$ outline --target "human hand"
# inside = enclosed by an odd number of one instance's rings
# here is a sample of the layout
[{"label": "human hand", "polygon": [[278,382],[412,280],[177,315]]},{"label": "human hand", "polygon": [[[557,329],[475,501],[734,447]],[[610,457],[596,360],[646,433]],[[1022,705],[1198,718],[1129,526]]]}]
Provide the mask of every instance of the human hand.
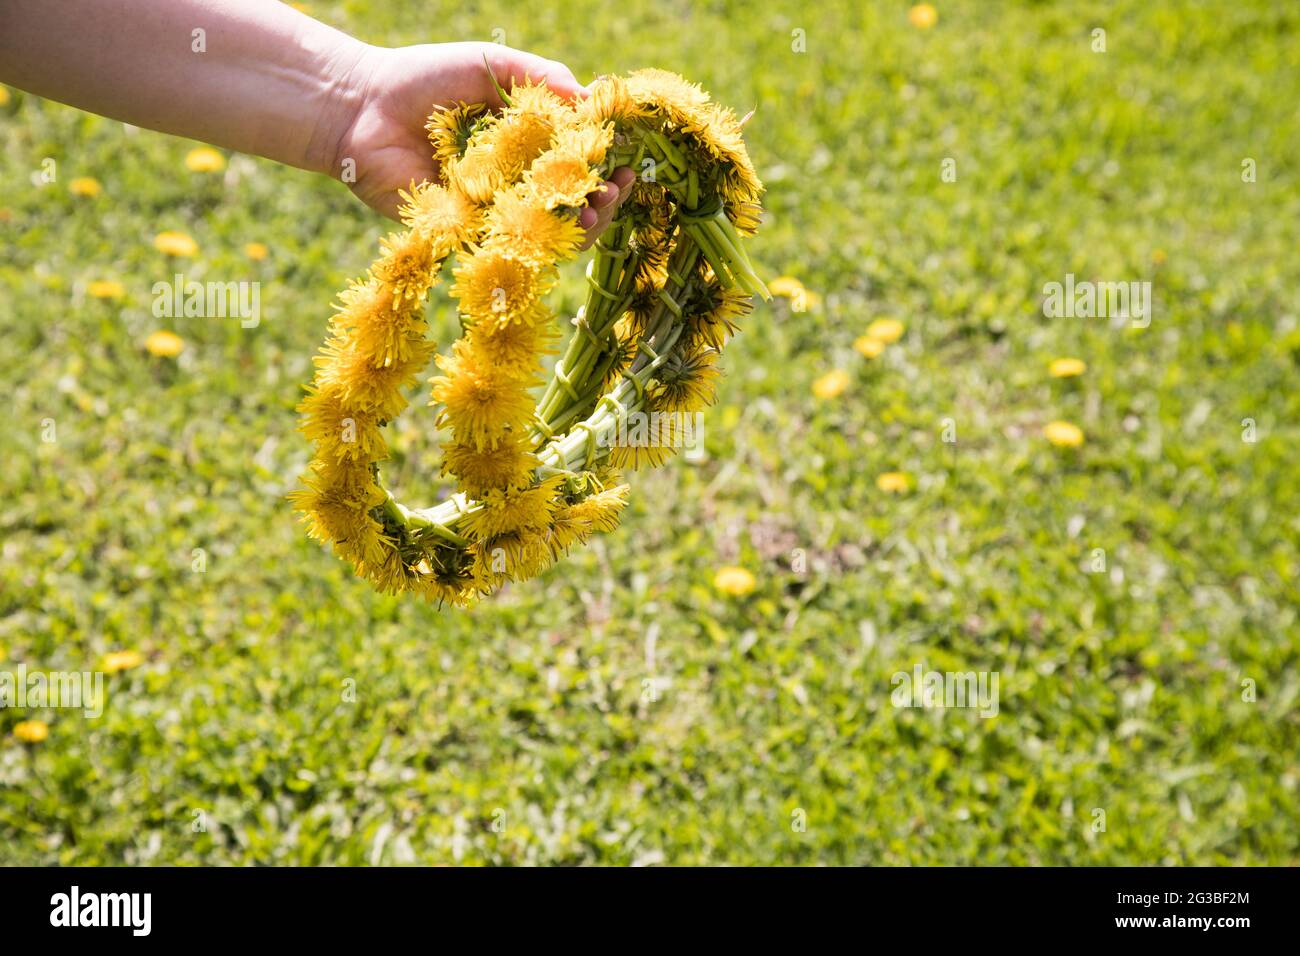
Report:
[{"label": "human hand", "polygon": [[[436,180],[438,173],[424,126],[434,104],[485,103],[494,108],[502,104],[485,66],[485,60],[503,90],[528,78],[535,82],[541,80],[554,92],[570,100],[587,94],[565,65],[495,43],[457,42],[394,48],[367,47],[344,81],[344,98],[351,106],[343,113],[330,172],[337,176],[347,159],[354,163],[355,182],[348,184],[358,198],[390,218],[398,219],[399,191],[423,180]],[[579,220],[587,233],[586,248],[607,227],[619,205],[629,194],[636,175],[627,167],[617,169],[599,190],[590,194]]]}]

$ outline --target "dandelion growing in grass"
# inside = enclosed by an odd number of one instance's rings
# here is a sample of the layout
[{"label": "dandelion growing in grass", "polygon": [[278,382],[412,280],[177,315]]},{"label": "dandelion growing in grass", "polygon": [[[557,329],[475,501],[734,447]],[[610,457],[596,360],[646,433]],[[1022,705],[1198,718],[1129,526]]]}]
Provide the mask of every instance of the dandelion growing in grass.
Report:
[{"label": "dandelion growing in grass", "polygon": [[886,318],[876,320],[869,324],[866,331],[866,336],[873,338],[885,344],[891,344],[897,342],[902,336],[904,332],[904,326],[902,322],[896,319]]},{"label": "dandelion growing in grass", "polygon": [[879,490],[886,493],[900,494],[909,491],[912,483],[906,473],[894,471],[880,474],[876,480],[876,485]]},{"label": "dandelion growing in grass", "polygon": [[87,284],[87,292],[92,298],[113,300],[122,298],[126,293],[123,284],[115,280],[95,280]]},{"label": "dandelion growing in grass", "polygon": [[724,594],[734,597],[743,597],[754,591],[756,586],[756,580],[753,574],[745,568],[732,566],[717,569],[713,581],[715,588]]},{"label": "dandelion growing in grass", "polygon": [[886,347],[886,343],[879,339],[868,335],[863,335],[854,340],[854,349],[866,358],[870,359],[878,357],[883,353]]},{"label": "dandelion growing in grass", "polygon": [[206,173],[221,172],[225,167],[226,161],[223,155],[216,150],[209,147],[202,147],[191,150],[186,156],[185,165],[187,169],[194,172]]},{"label": "dandelion growing in grass", "polygon": [[931,28],[937,23],[938,15],[934,6],[928,3],[922,3],[912,6],[908,13],[908,19],[911,25],[922,30],[927,30]]},{"label": "dandelion growing in grass", "polygon": [[1048,423],[1043,429],[1043,434],[1051,444],[1060,447],[1077,447],[1082,445],[1084,441],[1084,433],[1075,425],[1068,422],[1057,420]]},{"label": "dandelion growing in grass", "polygon": [[113,674],[140,666],[144,660],[144,656],[137,650],[124,650],[106,654],[102,663],[102,668],[106,673]]},{"label": "dandelion growing in grass", "polygon": [[48,738],[50,729],[46,722],[39,720],[26,720],[15,724],[12,732],[15,738],[27,744],[35,744],[43,742]]},{"label": "dandelion growing in grass", "polygon": [[179,355],[185,347],[185,342],[181,337],[172,332],[165,330],[159,330],[150,334],[145,341],[145,348],[151,354],[158,357],[173,358]]},{"label": "dandelion growing in grass", "polygon": [[1066,378],[1080,376],[1086,371],[1086,364],[1080,359],[1067,357],[1053,360],[1049,366],[1049,375],[1054,378]]},{"label": "dandelion growing in grass", "polygon": [[72,194],[80,197],[91,198],[99,196],[102,192],[102,185],[98,180],[92,177],[77,177],[69,181],[69,190]]},{"label": "dandelion growing in grass", "polygon": [[839,397],[847,388],[850,382],[850,377],[846,371],[839,369],[835,369],[815,379],[812,385],[812,391],[817,398],[824,400],[829,400]]},{"label": "dandelion growing in grass", "polygon": [[178,257],[195,257],[198,253],[198,246],[194,239],[187,234],[179,231],[168,230],[160,233],[154,237],[154,245],[157,250],[169,256]]}]

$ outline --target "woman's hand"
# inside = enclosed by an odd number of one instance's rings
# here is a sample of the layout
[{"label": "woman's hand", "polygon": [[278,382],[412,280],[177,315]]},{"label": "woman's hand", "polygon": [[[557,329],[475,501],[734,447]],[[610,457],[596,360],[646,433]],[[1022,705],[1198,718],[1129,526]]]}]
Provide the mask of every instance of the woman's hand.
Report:
[{"label": "woman's hand", "polygon": [[[435,103],[477,102],[500,105],[483,58],[503,88],[531,76],[570,100],[586,93],[565,65],[497,44],[465,42],[387,49],[371,46],[315,20],[285,4],[254,0],[136,0],[129,4],[87,0],[61,0],[56,14],[41,0],[7,3],[0,32],[0,80],[31,92],[127,122],[343,178],[363,202],[396,219],[400,189],[437,175],[423,126]],[[600,192],[593,193],[581,215],[589,243],[608,224],[635,177],[630,169],[620,169]]]},{"label": "woman's hand", "polygon": [[[434,104],[485,103],[495,108],[502,105],[487,71],[489,67],[503,90],[526,79],[545,82],[551,90],[570,101],[587,93],[565,65],[495,43],[458,42],[389,49],[368,46],[344,79],[341,96],[352,108],[342,113],[342,129],[336,139],[330,173],[337,177],[350,170],[348,185],[361,200],[390,218],[397,218],[398,190],[438,176],[424,125]],[[627,196],[635,177],[631,169],[621,168],[598,191],[591,194],[579,220],[588,233],[587,245],[609,224],[619,203]]]}]

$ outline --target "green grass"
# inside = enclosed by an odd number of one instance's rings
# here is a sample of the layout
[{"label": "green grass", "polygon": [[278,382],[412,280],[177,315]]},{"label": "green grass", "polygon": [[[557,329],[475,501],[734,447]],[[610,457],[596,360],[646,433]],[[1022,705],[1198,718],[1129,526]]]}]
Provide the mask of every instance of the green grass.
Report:
[{"label": "green grass", "polygon": [[[369,263],[383,225],[334,183],[240,157],[217,177],[186,172],[183,143],[14,93],[0,112],[0,526],[0,669],[87,670],[113,649],[140,649],[148,662],[109,679],[110,707],[98,721],[67,711],[0,711],[0,863],[625,863],[1300,864],[1298,533],[1300,194],[1296,156],[1300,12],[1287,3],[946,3],[930,32],[908,26],[905,3],[460,3],[314,3],[319,17],[381,44],[493,37],[567,61],[582,78],[651,65],[678,70],[752,118],[746,134],[768,189],[769,224],[751,248],[769,276],[792,273],[824,298],[815,312],[761,306],[722,360],[729,374],[706,423],[709,460],[637,476],[625,526],[545,574],[465,613],[379,596],[304,535],[284,499],[309,454],[292,413],[336,291]],[[189,278],[262,281],[262,325],[184,318],[171,324],[189,345],[177,362],[147,356],[152,284],[175,272],[150,241],[172,227],[198,240]],[[1157,307],[1149,329],[1042,316],[1042,287],[1065,277],[1152,281]],[[1000,673],[999,716],[891,707],[891,676],[915,666]],[[397,425],[395,476],[408,501],[439,496],[432,412],[416,403]],[[876,317],[901,318],[907,335],[870,363],[851,344]],[[711,587],[716,568],[735,563],[756,574],[755,594],[733,600]],[[1082,448],[1054,449],[1040,432],[1054,418],[1083,428]],[[811,380],[837,366],[852,376],[838,400],[814,399]],[[10,735],[19,719],[47,719],[49,740],[25,746]],[[1055,381],[1045,370],[1060,355],[1085,359],[1084,377]],[[913,478],[910,493],[882,495],[875,476],[899,469]],[[88,174],[105,184],[97,200],[70,196],[67,181]],[[122,281],[122,302],[88,299],[87,281]],[[443,287],[434,294],[439,342],[455,328]],[[33,184],[44,157],[57,160],[57,183]],[[572,310],[582,289],[574,269],[559,297]],[[260,265],[242,256],[250,240],[272,249]],[[943,158],[956,159],[957,182],[940,181]],[[807,53],[791,52],[792,29],[806,30]],[[1107,53],[1089,48],[1097,26],[1107,29]],[[1257,161],[1257,182],[1241,181],[1243,158]]]}]

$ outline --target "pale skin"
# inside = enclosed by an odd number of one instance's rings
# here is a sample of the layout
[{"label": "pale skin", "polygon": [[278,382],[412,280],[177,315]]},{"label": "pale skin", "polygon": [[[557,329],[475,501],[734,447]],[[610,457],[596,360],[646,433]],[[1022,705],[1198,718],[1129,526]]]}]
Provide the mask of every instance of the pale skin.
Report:
[{"label": "pale skin", "polygon": [[[355,169],[354,195],[387,217],[397,218],[400,190],[437,175],[423,124],[434,105],[461,102],[501,105],[487,67],[504,89],[524,80],[541,81],[568,100],[586,96],[586,91],[564,64],[495,43],[461,42],[387,48],[369,45],[274,0],[8,0],[0,8],[0,81],[43,97],[135,125],[266,158],[340,179],[350,159]],[[634,171],[623,167],[590,196],[579,216],[590,244],[609,223],[634,182]]]}]

